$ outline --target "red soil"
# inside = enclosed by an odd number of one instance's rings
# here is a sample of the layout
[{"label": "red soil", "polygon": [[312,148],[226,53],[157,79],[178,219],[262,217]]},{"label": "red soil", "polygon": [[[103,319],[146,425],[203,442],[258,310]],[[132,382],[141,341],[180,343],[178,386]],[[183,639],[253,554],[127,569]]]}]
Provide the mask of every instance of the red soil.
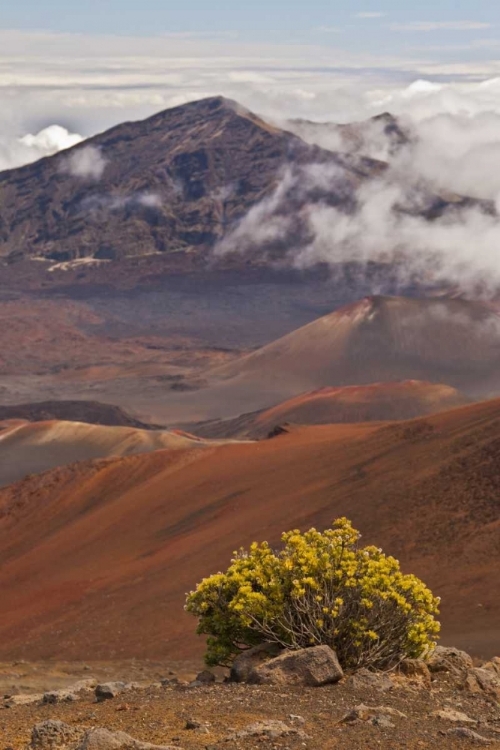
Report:
[{"label": "red soil", "polygon": [[91,462],[55,470],[0,491],[0,658],[42,658],[193,657],[204,645],[195,635],[195,622],[183,612],[184,595],[203,577],[226,566],[233,550],[257,538],[277,543],[282,530],[292,527],[325,527],[336,517],[346,514],[363,533],[365,543],[375,543],[400,559],[404,569],[422,577],[442,599],[443,638],[485,657],[500,650],[500,600],[498,586],[500,567],[500,474],[500,404],[499,400],[409,422],[386,425],[344,425],[301,428],[269,441],[152,454]]}]

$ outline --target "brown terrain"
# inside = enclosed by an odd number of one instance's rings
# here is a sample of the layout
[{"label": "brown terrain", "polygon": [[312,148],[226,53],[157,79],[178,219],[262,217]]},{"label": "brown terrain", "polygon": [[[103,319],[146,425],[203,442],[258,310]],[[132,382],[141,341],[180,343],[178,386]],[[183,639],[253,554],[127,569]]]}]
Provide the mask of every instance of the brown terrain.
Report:
[{"label": "brown terrain", "polygon": [[0,491],[0,585],[3,615],[0,624],[0,658],[9,658],[101,658],[191,658],[204,647],[194,634],[195,624],[182,610],[184,596],[200,579],[227,564],[234,549],[259,537],[276,544],[284,528],[326,527],[337,516],[348,515],[367,540],[399,558],[404,569],[420,575],[442,599],[443,642],[465,647],[485,657],[499,650],[499,599],[495,583],[499,574],[499,447],[500,401],[465,407],[432,417],[391,425],[342,425],[299,428],[274,439],[257,443],[203,447],[82,463],[23,480]]},{"label": "brown terrain", "polygon": [[[373,675],[371,681],[350,677],[335,685],[313,688],[213,683],[209,685],[185,682],[196,675],[197,670],[163,662],[118,662],[113,663],[6,665],[0,665],[0,681],[3,674],[17,680],[19,675],[39,692],[60,687],[72,688],[77,681],[107,682],[117,676],[136,684],[112,699],[97,702],[91,687],[79,692],[74,701],[49,703],[38,700],[26,705],[12,705],[8,699],[0,709],[0,747],[21,750],[27,748],[33,726],[42,722],[61,721],[73,728],[74,735],[81,738],[86,730],[98,727],[114,732],[125,732],[136,740],[192,750],[297,750],[302,747],[311,750],[374,750],[381,747],[393,750],[450,750],[475,748],[484,744],[496,750],[500,747],[500,732],[498,708],[493,698],[484,693],[473,693],[463,689],[463,674],[434,673],[430,684],[396,675],[390,677]],[[116,740],[95,746],[122,748]]]},{"label": "brown terrain", "polygon": [[353,423],[389,420],[404,420],[436,413],[467,404],[469,399],[450,386],[412,380],[392,383],[376,383],[364,386],[327,387],[295,397],[266,410],[242,415],[232,420],[217,420],[188,426],[195,434],[207,437],[232,437],[258,439],[266,437],[275,429],[286,423],[309,425],[320,424]]}]

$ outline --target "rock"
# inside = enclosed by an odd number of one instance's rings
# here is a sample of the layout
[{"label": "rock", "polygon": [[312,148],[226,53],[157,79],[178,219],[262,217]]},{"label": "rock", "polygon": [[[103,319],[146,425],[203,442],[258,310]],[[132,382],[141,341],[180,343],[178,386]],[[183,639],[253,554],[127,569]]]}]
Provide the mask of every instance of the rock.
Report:
[{"label": "rock", "polygon": [[461,673],[465,672],[469,669],[473,668],[473,661],[470,655],[465,652],[455,648],[450,648],[437,646],[427,662],[430,672],[444,672]]},{"label": "rock", "polygon": [[209,725],[205,722],[201,722],[194,719],[188,719],[186,723],[185,730],[192,730],[197,731],[201,733],[209,733]]},{"label": "rock", "polygon": [[350,679],[351,686],[356,690],[371,688],[383,691],[393,690],[394,686],[394,682],[384,673],[380,672],[372,672],[367,669],[363,668],[355,673]]},{"label": "rock", "polygon": [[270,720],[266,721],[259,721],[235,733],[228,738],[230,740],[241,739],[253,737],[262,737],[270,739],[277,739],[283,737],[294,735],[304,739],[308,737],[301,731],[289,726],[284,722],[277,720]]},{"label": "rock", "polygon": [[500,657],[494,657],[491,661],[486,663],[482,665],[482,668],[494,672],[500,677]]},{"label": "rock", "polygon": [[268,660],[278,656],[283,650],[278,644],[272,643],[263,643],[245,651],[238,655],[232,665],[230,676],[230,681],[239,683],[248,682],[253,669]]},{"label": "rock", "polygon": [[95,695],[98,702],[115,698],[122,693],[133,689],[140,686],[136,683],[110,682],[108,683],[103,683],[96,686],[95,691]]},{"label": "rock", "polygon": [[80,680],[67,689],[73,693],[86,692],[90,692],[94,691],[98,684],[98,680],[94,678],[87,678],[89,679]]},{"label": "rock", "polygon": [[287,651],[276,657],[254,668],[249,678],[250,682],[260,684],[299,685],[317,687],[338,682],[343,678],[344,674],[334,651],[327,646],[319,646],[297,651]]},{"label": "rock", "polygon": [[447,734],[459,737],[463,739],[472,741],[473,743],[487,745],[492,744],[492,740],[480,735],[467,727],[456,727],[448,730]]},{"label": "rock", "polygon": [[48,692],[43,695],[43,703],[48,704],[53,704],[65,702],[71,702],[78,701],[79,697],[75,693],[70,690],[58,690]]},{"label": "rock", "polygon": [[457,711],[451,708],[446,708],[440,710],[434,711],[431,716],[447,721],[458,723],[467,724],[477,724],[476,720],[469,717],[465,714],[459,711]]},{"label": "rock", "polygon": [[420,659],[404,659],[399,666],[399,672],[409,679],[419,681],[429,687],[431,684],[431,673],[426,662]]},{"label": "rock", "polygon": [[49,720],[42,723],[38,724],[33,728],[31,736],[30,750],[50,750],[57,748],[61,748],[64,750],[73,750],[81,739],[83,731],[70,726],[60,721]]},{"label": "rock", "polygon": [[385,706],[371,707],[361,704],[360,704],[347,713],[340,721],[339,723],[353,723],[357,721],[367,721],[380,724],[380,719],[390,717],[397,718],[407,718],[405,714],[394,708]]},{"label": "rock", "polygon": [[142,742],[133,738],[125,733],[120,731],[114,732],[101,728],[96,728],[86,732],[82,741],[76,750],[181,750],[172,746],[160,746]]},{"label": "rock", "polygon": [[468,671],[465,680],[465,686],[470,692],[477,693],[483,692],[500,702],[500,677],[494,669],[483,667],[481,668],[475,668]]},{"label": "rock", "polygon": [[31,705],[40,702],[44,699],[42,694],[20,694],[18,695],[13,695],[6,699],[4,704],[6,707],[21,706]]},{"label": "rock", "polygon": [[207,670],[204,670],[197,675],[195,681],[201,684],[211,684],[216,682],[216,676],[211,672]]}]

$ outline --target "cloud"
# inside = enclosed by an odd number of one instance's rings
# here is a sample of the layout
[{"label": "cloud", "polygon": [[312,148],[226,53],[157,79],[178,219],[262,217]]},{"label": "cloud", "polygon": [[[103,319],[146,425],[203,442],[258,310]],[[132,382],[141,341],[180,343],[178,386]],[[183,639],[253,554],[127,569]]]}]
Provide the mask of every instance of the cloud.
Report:
[{"label": "cloud", "polygon": [[[245,252],[254,253],[277,242],[288,250],[288,263],[303,270],[325,262],[334,274],[343,274],[346,267],[355,264],[360,280],[374,284],[370,275],[374,264],[388,269],[386,283],[379,281],[376,291],[383,292],[393,288],[396,280],[404,289],[411,285],[451,285],[472,297],[493,296],[500,291],[500,219],[488,203],[463,202],[457,192],[466,187],[480,198],[492,198],[500,211],[500,126],[498,115],[483,115],[477,120],[459,120],[441,115],[442,121],[428,120],[414,125],[413,136],[391,159],[389,169],[377,178],[365,181],[350,194],[347,174],[341,167],[321,164],[287,170],[276,190],[248,213],[217,249],[217,253]],[[337,194],[338,206],[321,197],[321,193]],[[375,139],[380,137],[379,122],[374,122]]]},{"label": "cloud", "polygon": [[74,146],[82,141],[82,136],[70,132],[65,128],[55,124],[45,128],[36,134],[29,134],[19,137],[0,137],[0,170],[13,168],[36,161],[41,158],[52,155],[60,151]]},{"label": "cloud", "polygon": [[459,31],[482,30],[492,28],[493,24],[485,22],[464,20],[462,21],[443,21],[439,22],[433,21],[428,21],[405,23],[391,23],[388,28],[392,31],[403,32],[423,32],[446,31]]},{"label": "cloud", "polygon": [[96,194],[85,198],[82,204],[82,208],[86,211],[93,212],[102,210],[107,211],[116,211],[132,207],[142,207],[150,209],[160,209],[163,205],[163,199],[159,194],[151,191],[144,191],[127,195],[113,194]]},{"label": "cloud", "polygon": [[63,170],[73,176],[83,179],[96,180],[100,179],[106,167],[107,161],[103,156],[99,148],[90,145],[74,151],[63,164]]}]

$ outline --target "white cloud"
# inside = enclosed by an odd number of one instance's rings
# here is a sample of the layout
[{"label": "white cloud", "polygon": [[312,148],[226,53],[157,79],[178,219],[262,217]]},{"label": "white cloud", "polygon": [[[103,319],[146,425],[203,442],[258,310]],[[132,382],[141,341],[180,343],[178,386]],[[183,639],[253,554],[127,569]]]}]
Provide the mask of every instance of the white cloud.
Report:
[{"label": "white cloud", "polygon": [[67,129],[57,125],[52,125],[35,134],[29,134],[19,137],[10,137],[0,136],[0,170],[20,166],[54,154],[61,150],[69,148],[82,141],[82,136],[74,133],[70,133]]},{"label": "white cloud", "polygon": [[104,172],[107,162],[98,148],[90,145],[74,151],[63,164],[63,170],[71,175],[82,179],[99,180]]},{"label": "white cloud", "polygon": [[462,21],[428,21],[405,23],[396,23],[390,24],[388,28],[392,31],[413,32],[455,31],[482,30],[492,28],[493,24],[485,22],[464,20]]}]

